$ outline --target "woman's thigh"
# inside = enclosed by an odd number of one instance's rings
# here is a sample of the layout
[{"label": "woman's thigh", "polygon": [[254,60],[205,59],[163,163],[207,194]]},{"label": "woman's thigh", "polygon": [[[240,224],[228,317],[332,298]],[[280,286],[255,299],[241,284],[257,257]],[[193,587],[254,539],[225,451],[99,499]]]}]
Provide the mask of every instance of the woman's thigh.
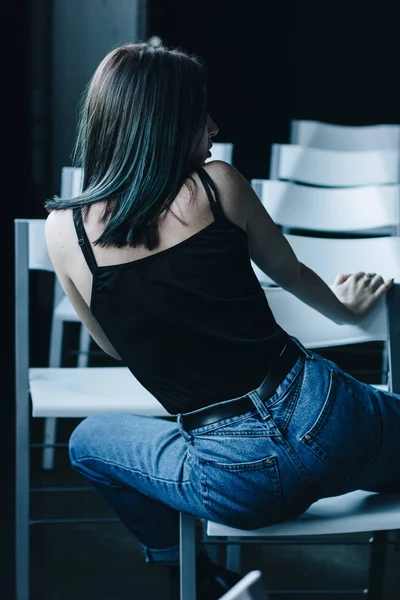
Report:
[{"label": "woman's thigh", "polygon": [[206,517],[207,514],[192,487],[187,449],[176,423],[159,418],[117,413],[109,413],[90,416],[80,423],[71,436],[69,446],[70,459],[73,467],[91,480],[104,485],[130,487],[149,497],[156,499],[178,510],[185,510]]}]

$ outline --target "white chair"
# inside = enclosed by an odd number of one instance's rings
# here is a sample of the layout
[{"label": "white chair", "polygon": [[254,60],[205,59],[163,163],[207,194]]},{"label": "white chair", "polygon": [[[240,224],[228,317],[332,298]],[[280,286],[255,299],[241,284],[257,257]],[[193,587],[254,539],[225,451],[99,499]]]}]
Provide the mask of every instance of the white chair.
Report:
[{"label": "white chair", "polygon": [[[360,271],[380,273],[385,280],[393,277],[396,283],[400,283],[400,237],[351,238],[347,239],[310,237],[301,235],[285,234],[286,238],[300,261],[315,271],[328,285],[332,284],[337,274],[344,273],[355,273]],[[383,343],[381,383],[385,383],[387,379],[388,359],[388,345],[386,339],[376,340],[370,338],[369,342],[379,341]],[[274,286],[275,282],[253,263],[253,268],[259,280],[263,286]],[[346,346],[345,340],[342,344],[333,344],[327,343],[321,346],[313,346],[320,348],[326,348],[338,345]],[[314,314],[314,322],[318,322],[318,314]],[[340,330],[344,333],[346,326],[342,325]],[[347,344],[356,343],[348,341]]]},{"label": "white chair", "polygon": [[316,235],[370,235],[400,235],[400,184],[348,187],[318,187],[303,185],[289,181],[265,179],[251,179],[251,185],[274,222],[286,232],[298,230],[308,233],[312,232]]},{"label": "white chair", "polygon": [[[236,570],[240,570],[240,540],[263,544],[272,543],[289,543],[298,544],[305,540],[309,543],[334,543],[339,539],[330,537],[360,533],[372,534],[369,540],[371,547],[368,589],[348,592],[332,591],[335,595],[364,594],[371,600],[381,600],[388,532],[400,529],[400,495],[387,495],[358,491],[336,497],[323,499],[315,503],[302,515],[294,520],[252,531],[240,530],[209,521],[207,524],[205,542],[229,543],[227,555],[227,567]],[[338,326],[281,288],[265,288],[266,295],[277,322],[309,348],[322,347],[326,345],[361,342],[375,339],[388,339],[391,351],[391,377],[389,383],[389,390],[400,392],[400,320],[398,310],[400,299],[400,286],[395,286],[387,302],[384,297],[363,322],[356,326]],[[194,518],[186,514],[181,514],[181,572],[182,600],[195,598],[193,594],[195,576],[194,545]],[[299,590],[279,591],[279,593],[299,595]],[[303,590],[303,594],[317,594],[318,590]]]},{"label": "white chair", "polygon": [[[314,257],[314,238],[319,236],[344,237],[400,235],[400,184],[345,187],[325,187],[304,185],[289,181],[265,179],[252,179],[251,185],[275,223],[281,227],[284,233],[302,235],[312,235],[312,239],[308,238],[305,242],[310,257]],[[384,344],[382,353],[379,348],[382,360],[382,377],[385,377],[387,354],[386,344]],[[260,279],[265,281],[265,276],[254,264],[253,266]],[[319,269],[325,269],[323,265],[319,265]],[[367,348],[368,353],[372,348]],[[309,260],[307,255],[305,260]]]},{"label": "white chair", "polygon": [[48,255],[44,235],[45,219],[16,219],[14,223],[15,245],[15,333],[16,463],[15,523],[16,527],[16,583],[18,600],[29,600],[29,542],[31,524],[42,523],[31,518],[30,503],[30,423],[30,417],[61,418],[83,417],[102,411],[125,411],[157,417],[167,417],[168,414],[155,398],[144,389],[125,367],[75,367],[71,368],[57,367],[32,368],[30,364],[29,347],[29,303],[30,299],[29,286],[30,274],[34,271],[54,272]]},{"label": "white chair", "polygon": [[211,153],[211,157],[208,157],[205,162],[209,162],[213,160],[220,160],[232,164],[234,147],[233,143],[223,142],[214,142],[210,151]]},{"label": "white chair", "polygon": [[291,144],[272,144],[271,150],[269,179],[287,180],[310,185],[337,187],[345,187],[367,185],[383,185],[400,183],[400,150],[352,151],[339,151],[313,148]]},{"label": "white chair", "polygon": [[257,570],[253,570],[248,573],[236,584],[219,599],[222,600],[268,600],[263,587],[261,579],[261,571]]},{"label": "white chair", "polygon": [[293,119],[290,123],[290,129],[289,140],[291,144],[323,149],[329,150],[350,151],[375,150],[400,150],[400,124],[380,124],[352,126],[340,124],[334,124],[315,120],[297,119]]}]

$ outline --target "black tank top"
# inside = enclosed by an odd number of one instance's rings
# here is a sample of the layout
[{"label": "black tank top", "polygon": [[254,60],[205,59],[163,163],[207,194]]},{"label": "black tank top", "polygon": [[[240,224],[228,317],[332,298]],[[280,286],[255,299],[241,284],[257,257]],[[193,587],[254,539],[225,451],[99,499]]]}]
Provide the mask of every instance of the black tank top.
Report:
[{"label": "black tank top", "polygon": [[97,266],[92,249],[84,228],[80,209],[73,209],[74,224],[83,253],[93,276],[90,310],[122,360],[141,384],[172,414],[191,411],[218,402],[241,396],[258,387],[267,374],[269,366],[281,351],[288,336],[276,323],[264,293],[251,265],[246,232],[225,217],[212,180],[204,169],[199,168],[197,172],[205,188],[214,218],[212,223],[187,239],[167,249],[135,261],[109,266]]}]

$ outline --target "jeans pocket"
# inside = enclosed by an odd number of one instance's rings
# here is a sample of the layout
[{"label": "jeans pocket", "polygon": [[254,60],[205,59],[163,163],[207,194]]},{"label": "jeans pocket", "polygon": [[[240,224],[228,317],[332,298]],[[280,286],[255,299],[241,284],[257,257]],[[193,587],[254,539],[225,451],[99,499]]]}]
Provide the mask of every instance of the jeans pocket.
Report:
[{"label": "jeans pocket", "polygon": [[379,410],[374,393],[368,386],[348,377],[339,369],[331,369],[327,396],[318,417],[308,430],[301,437],[301,442],[333,471],[347,478],[353,478],[360,474],[373,463],[379,452],[381,444],[381,422]]},{"label": "jeans pocket", "polygon": [[205,507],[215,521],[223,523],[232,527],[249,530],[256,529],[279,521],[281,515],[282,495],[277,457],[272,455],[252,462],[232,463],[220,463],[197,458],[201,477],[201,491]]}]

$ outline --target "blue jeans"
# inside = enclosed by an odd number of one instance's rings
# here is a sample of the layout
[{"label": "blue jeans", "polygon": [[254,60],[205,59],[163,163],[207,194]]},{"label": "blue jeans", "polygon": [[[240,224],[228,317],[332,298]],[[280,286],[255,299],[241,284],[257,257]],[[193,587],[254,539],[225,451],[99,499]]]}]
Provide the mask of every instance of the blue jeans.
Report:
[{"label": "blue jeans", "polygon": [[251,411],[194,430],[184,431],[180,414],[175,422],[152,417],[114,413],[91,416],[81,422],[70,437],[70,458],[72,466],[92,483],[120,519],[133,533],[141,543],[147,561],[179,564],[179,510],[242,529],[253,529],[297,517],[318,499],[360,489],[383,492],[400,492],[400,396],[381,392],[343,372],[336,364],[304,348],[295,338],[291,338],[301,349],[300,358],[271,397],[262,402],[256,393],[250,394],[255,407]]}]

